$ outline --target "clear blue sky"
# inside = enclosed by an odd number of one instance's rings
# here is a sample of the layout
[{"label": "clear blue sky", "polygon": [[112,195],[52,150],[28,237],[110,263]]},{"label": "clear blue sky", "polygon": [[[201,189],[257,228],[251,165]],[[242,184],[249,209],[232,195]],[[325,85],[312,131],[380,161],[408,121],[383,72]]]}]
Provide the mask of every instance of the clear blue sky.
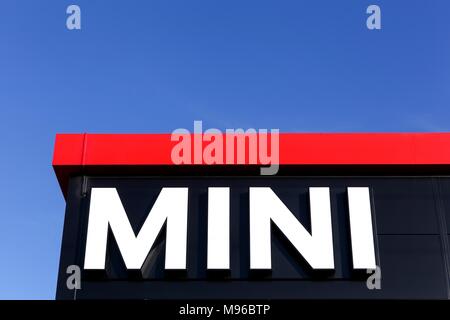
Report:
[{"label": "clear blue sky", "polygon": [[[180,127],[192,128],[193,120],[204,120],[204,127],[233,128],[278,128],[282,131],[310,132],[401,131],[450,131],[450,0],[312,0],[272,1],[258,0],[115,0],[1,0],[0,5],[0,127],[1,140],[0,227],[0,299],[54,299],[65,204],[51,167],[54,137],[56,132],[94,132],[117,133],[140,132],[169,132]],[[68,31],[65,26],[66,7],[73,2],[82,9],[82,31]],[[382,10],[382,31],[370,31],[365,27],[366,9],[369,4],[379,4]]]}]

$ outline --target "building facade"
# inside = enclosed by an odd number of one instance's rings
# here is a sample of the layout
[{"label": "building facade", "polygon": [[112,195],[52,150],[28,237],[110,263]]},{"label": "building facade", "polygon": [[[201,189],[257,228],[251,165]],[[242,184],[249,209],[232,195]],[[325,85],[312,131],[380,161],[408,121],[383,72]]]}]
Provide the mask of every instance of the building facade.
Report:
[{"label": "building facade", "polygon": [[[199,164],[175,165],[170,157],[174,143],[168,134],[123,135],[63,134],[56,137],[53,166],[66,202],[66,209],[56,299],[65,299],[307,299],[450,299],[450,134],[281,134],[279,138],[279,169],[275,175],[260,175],[261,164],[250,163],[238,164]],[[77,290],[67,285],[69,266],[79,267],[81,288]]]}]

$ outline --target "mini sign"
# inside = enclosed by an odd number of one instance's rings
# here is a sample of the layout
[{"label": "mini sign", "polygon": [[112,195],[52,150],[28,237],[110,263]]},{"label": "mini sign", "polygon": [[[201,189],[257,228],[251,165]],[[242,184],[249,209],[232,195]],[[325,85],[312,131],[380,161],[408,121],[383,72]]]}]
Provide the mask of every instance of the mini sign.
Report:
[{"label": "mini sign", "polygon": [[[449,287],[448,259],[450,215],[450,134],[279,134],[279,153],[270,164],[278,168],[275,175],[262,175],[260,169],[268,166],[267,161],[208,162],[203,151],[202,161],[176,163],[173,158],[173,150],[182,145],[169,134],[155,135],[58,135],[55,148],[54,168],[66,201],[66,209],[56,297],[62,299],[301,299],[448,299]],[[252,146],[241,139],[241,150],[235,154],[248,156]],[[185,150],[200,148],[194,133],[189,141],[194,142]],[[215,150],[227,149],[225,144]]]},{"label": "mini sign", "polygon": [[[165,269],[186,269],[187,235],[188,231],[188,188],[163,188],[138,233],[134,233],[116,188],[93,188],[91,194],[84,269],[91,270],[105,269],[105,263],[109,228],[114,237],[127,269],[140,270],[145,262],[156,239],[162,228],[166,225]],[[271,269],[271,223],[275,224],[292,245],[303,257],[313,269],[334,269],[333,244],[329,187],[309,187],[309,197],[311,233],[306,230],[289,209],[269,187],[249,187],[250,235],[250,269]],[[208,190],[207,269],[230,269],[230,189],[226,187],[210,187]],[[347,189],[353,269],[376,269],[369,191],[368,187],[352,188]]]}]

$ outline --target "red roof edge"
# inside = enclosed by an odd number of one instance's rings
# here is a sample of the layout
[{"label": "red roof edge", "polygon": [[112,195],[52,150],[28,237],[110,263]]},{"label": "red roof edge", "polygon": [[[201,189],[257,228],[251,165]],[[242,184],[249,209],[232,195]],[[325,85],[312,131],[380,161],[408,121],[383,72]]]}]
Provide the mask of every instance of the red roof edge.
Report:
[{"label": "red roof edge", "polygon": [[[415,166],[428,165],[450,165],[450,133],[294,133],[281,133],[279,137],[279,165],[314,165],[411,165]],[[172,150],[180,142],[171,140],[171,134],[57,134],[54,147],[53,166],[64,194],[70,176],[74,174],[81,174],[87,168],[115,167],[120,168],[136,166],[140,167],[163,166],[176,166],[171,158]],[[194,155],[194,145],[201,146],[200,151],[211,142],[203,141],[200,134],[184,135],[191,140],[191,150]],[[204,161],[196,164],[193,158],[191,163],[184,163],[188,166],[206,165]],[[260,165],[261,161],[257,158],[257,163],[250,162],[247,156],[244,164]],[[229,135],[221,134],[224,144]],[[245,145],[245,152],[248,156],[249,144]],[[224,155],[227,149],[223,146]]]}]

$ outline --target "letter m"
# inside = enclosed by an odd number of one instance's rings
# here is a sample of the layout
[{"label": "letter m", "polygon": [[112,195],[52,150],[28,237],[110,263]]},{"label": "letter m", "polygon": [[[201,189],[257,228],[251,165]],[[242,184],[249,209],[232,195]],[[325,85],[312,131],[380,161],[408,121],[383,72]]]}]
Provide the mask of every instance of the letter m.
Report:
[{"label": "letter m", "polygon": [[92,188],[89,215],[84,269],[93,270],[100,270],[105,269],[105,263],[108,232],[109,226],[115,239],[127,269],[141,269],[162,227],[166,224],[166,246],[165,269],[186,269],[187,221],[188,188],[163,188],[139,232],[136,236],[131,226],[119,196],[115,188]]},{"label": "letter m", "polygon": [[334,269],[334,262],[330,203],[329,188],[309,188],[311,215],[311,235],[271,189],[266,187],[250,188],[250,269],[271,269],[271,222],[274,223],[310,265],[314,269]]}]

